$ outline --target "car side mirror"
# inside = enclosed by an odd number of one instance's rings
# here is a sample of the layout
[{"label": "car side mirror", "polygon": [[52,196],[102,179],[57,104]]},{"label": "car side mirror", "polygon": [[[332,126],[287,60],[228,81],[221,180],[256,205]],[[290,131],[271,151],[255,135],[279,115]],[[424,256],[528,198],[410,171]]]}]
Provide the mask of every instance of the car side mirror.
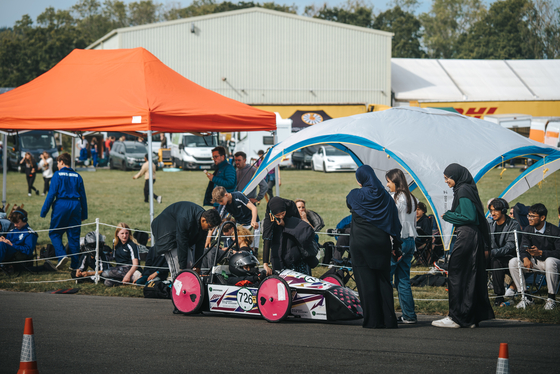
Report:
[{"label": "car side mirror", "polygon": [[183,150],[184,149],[184,145],[183,144],[179,144],[179,150]]},{"label": "car side mirror", "polygon": [[61,152],[63,148],[61,147],[63,146],[59,145],[58,144],[57,149],[60,153]]}]

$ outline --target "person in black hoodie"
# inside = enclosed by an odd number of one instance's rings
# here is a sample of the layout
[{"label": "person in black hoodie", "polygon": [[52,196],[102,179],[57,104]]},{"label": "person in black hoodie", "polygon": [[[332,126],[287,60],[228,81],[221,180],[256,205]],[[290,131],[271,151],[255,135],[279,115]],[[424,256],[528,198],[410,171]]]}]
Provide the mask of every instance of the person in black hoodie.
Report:
[{"label": "person in black hoodie", "polygon": [[156,247],[151,247],[148,252],[145,263],[145,266],[142,272],[142,276],[133,283],[143,285],[153,280],[166,280],[169,274],[168,265],[166,260],[164,256],[157,254]]},{"label": "person in black hoodie", "polygon": [[151,225],[154,243],[158,255],[165,255],[168,264],[173,278],[183,269],[191,269],[195,261],[202,256],[208,234],[208,231],[219,225],[222,222],[218,211],[214,209],[210,209],[206,211],[201,207],[191,202],[184,201],[175,203],[169,206],[159,215],[154,220]]}]

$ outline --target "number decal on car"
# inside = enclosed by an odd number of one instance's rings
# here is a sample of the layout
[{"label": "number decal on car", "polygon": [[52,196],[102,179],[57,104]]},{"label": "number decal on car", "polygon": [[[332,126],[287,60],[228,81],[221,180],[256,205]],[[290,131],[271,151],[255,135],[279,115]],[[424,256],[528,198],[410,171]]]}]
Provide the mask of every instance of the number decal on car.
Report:
[{"label": "number decal on car", "polygon": [[239,306],[245,311],[249,311],[253,309],[254,303],[253,295],[252,295],[251,291],[246,288],[243,288],[238,291],[237,296],[237,301]]}]

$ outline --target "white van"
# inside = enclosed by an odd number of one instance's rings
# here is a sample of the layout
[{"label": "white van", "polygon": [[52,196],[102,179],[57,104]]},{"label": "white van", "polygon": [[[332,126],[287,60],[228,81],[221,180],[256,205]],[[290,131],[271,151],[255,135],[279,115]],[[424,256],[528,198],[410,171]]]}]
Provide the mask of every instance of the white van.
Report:
[{"label": "white van", "polygon": [[[233,133],[233,138],[235,141],[234,153],[241,151],[247,154],[247,162],[251,162],[251,164],[258,159],[258,151],[262,149],[265,153],[269,148],[286,139],[292,135],[292,119],[282,119],[278,113],[276,113],[277,131],[277,138],[275,143],[274,131],[264,131],[242,132]],[[281,168],[292,166],[291,157],[291,153],[284,156],[280,164]]]},{"label": "white van", "polygon": [[182,168],[185,170],[212,169],[214,165],[211,150],[217,146],[217,135],[214,134],[205,136],[200,136],[189,133],[173,133],[171,136],[171,142],[167,145],[171,150],[171,155],[174,167]]}]

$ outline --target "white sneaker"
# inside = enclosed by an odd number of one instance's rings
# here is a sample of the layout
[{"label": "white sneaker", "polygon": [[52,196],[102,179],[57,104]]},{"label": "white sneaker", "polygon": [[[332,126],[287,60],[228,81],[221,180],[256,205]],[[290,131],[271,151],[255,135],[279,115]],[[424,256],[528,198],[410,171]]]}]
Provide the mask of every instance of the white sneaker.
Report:
[{"label": "white sneaker", "polygon": [[45,193],[41,193],[41,196],[45,196]]},{"label": "white sneaker", "polygon": [[64,257],[60,260],[56,266],[56,269],[59,270],[68,262],[69,258],[66,256]]},{"label": "white sneaker", "polygon": [[527,308],[526,307],[534,304],[535,303],[531,300],[525,297],[526,298],[522,298],[522,299],[516,306],[516,308],[521,309]]},{"label": "white sneaker", "polygon": [[162,202],[162,196],[158,196],[157,199],[157,201],[160,205]]},{"label": "white sneaker", "polygon": [[506,297],[514,298],[517,294],[517,292],[511,288],[509,287],[508,286],[504,295]]},{"label": "white sneaker", "polygon": [[556,303],[554,299],[552,299],[548,298],[545,304],[544,309],[547,310],[552,310],[556,308]]},{"label": "white sneaker", "polygon": [[44,267],[50,270],[51,271],[56,271],[58,270],[56,266],[49,260],[45,260],[44,263]]},{"label": "white sneaker", "polygon": [[33,195],[30,193],[28,193],[28,196],[31,197]]},{"label": "white sneaker", "polygon": [[448,317],[438,320],[432,322],[432,326],[438,327],[449,328],[460,328],[460,325],[454,322],[450,317]]}]

